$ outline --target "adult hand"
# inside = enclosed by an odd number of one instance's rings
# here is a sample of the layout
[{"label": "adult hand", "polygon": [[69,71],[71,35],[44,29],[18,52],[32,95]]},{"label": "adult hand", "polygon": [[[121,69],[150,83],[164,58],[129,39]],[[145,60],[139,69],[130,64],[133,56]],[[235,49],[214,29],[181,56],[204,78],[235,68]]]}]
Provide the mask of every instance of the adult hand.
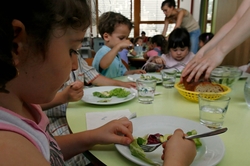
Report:
[{"label": "adult hand", "polygon": [[65,98],[66,102],[72,102],[77,101],[81,99],[84,93],[83,92],[83,88],[84,86],[83,82],[79,81],[76,81],[74,82],[70,85],[65,88],[62,92]]},{"label": "adult hand", "polygon": [[164,166],[176,165],[189,166],[192,162],[196,154],[196,150],[195,143],[191,140],[184,139],[185,134],[184,133],[181,129],[177,129],[167,142],[162,145],[164,149],[162,157],[161,157],[164,161]]},{"label": "adult hand", "polygon": [[215,48],[210,50],[204,54],[202,54],[204,53],[199,51],[196,55],[187,65],[182,72],[181,78],[181,82],[182,82],[182,78],[188,75],[189,74],[188,78],[187,79],[188,83],[194,77],[195,82],[197,82],[202,74],[205,72],[205,79],[208,79],[213,69],[219,65],[220,65],[224,58],[223,54],[218,50],[215,49]]},{"label": "adult hand", "polygon": [[132,132],[133,132],[132,122],[128,120],[129,119],[125,117],[118,120],[114,120],[96,129],[96,133],[99,135],[95,142],[99,143],[100,144],[107,144],[114,143],[126,145],[129,145],[133,140]]}]

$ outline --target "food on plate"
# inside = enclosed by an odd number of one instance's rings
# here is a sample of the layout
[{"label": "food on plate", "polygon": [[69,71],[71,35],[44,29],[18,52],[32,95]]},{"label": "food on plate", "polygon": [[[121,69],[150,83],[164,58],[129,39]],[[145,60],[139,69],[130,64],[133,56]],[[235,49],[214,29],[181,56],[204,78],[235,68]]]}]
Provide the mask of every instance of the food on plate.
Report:
[{"label": "food on plate", "polygon": [[110,97],[115,96],[119,98],[124,98],[131,94],[131,92],[126,90],[123,88],[116,88],[114,89],[113,89],[109,91],[97,92],[93,92],[93,96],[95,96],[101,98],[112,98]]},{"label": "food on plate", "polygon": [[131,143],[129,147],[130,149],[131,154],[136,157],[140,159],[145,162],[155,166],[156,166],[160,165],[153,162],[153,161],[147,158],[145,153],[138,144],[137,141],[137,139],[134,139],[132,143]]},{"label": "food on plate", "polygon": [[140,79],[149,80],[153,80],[160,81],[162,80],[152,75],[143,75],[143,73],[140,77]]},{"label": "food on plate", "polygon": [[111,99],[105,99],[97,101],[98,102],[102,103],[106,103],[111,101]]},{"label": "food on plate", "polygon": [[[133,142],[129,145],[130,151],[132,155],[150,164],[154,165],[158,165],[151,160],[146,157],[146,153],[144,152],[140,146],[140,145],[153,144],[162,143],[167,140],[170,135],[171,137],[171,134],[165,134],[165,135],[158,133],[154,134],[148,134],[142,137],[135,138]],[[194,141],[197,148],[203,145],[199,138],[196,138],[192,140]],[[192,135],[196,135],[197,133],[197,131],[196,130],[192,130],[185,133],[189,136]]]},{"label": "food on plate", "polygon": [[210,79],[206,80],[204,78],[204,73],[199,79],[196,83],[193,78],[190,82],[188,82],[185,80],[189,77],[187,76],[183,77],[183,84],[186,90],[198,92],[212,92],[217,93],[224,92],[224,89],[218,84],[212,83]]}]

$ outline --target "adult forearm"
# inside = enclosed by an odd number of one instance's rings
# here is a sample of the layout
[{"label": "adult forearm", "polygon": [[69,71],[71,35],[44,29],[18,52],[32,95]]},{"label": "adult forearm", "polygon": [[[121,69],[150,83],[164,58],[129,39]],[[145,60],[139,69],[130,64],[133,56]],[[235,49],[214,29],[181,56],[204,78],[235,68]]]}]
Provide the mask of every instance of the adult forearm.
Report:
[{"label": "adult forearm", "polygon": [[216,47],[220,49],[223,54],[226,55],[233,49],[236,47],[248,38],[249,38],[250,34],[250,24],[249,19],[250,13],[250,9],[248,9],[240,19],[237,23],[227,34],[217,45]]},{"label": "adult forearm", "polygon": [[237,20],[231,20],[231,21],[225,24],[216,34],[209,42],[202,47],[200,51],[204,53],[209,50],[211,49],[218,44],[223,37],[231,30],[234,25],[235,27],[236,21]]}]

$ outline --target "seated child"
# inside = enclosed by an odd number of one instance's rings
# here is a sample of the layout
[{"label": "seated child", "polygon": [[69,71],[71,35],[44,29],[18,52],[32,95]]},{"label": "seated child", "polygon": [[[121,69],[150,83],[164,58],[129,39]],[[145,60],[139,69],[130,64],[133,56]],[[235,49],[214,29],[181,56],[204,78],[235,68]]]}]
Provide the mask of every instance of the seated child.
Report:
[{"label": "seated child", "polygon": [[199,48],[203,47],[203,46],[213,38],[214,34],[212,33],[202,33],[199,37]]},{"label": "seated child", "polygon": [[153,36],[150,40],[150,42],[151,48],[147,49],[149,50],[145,52],[143,56],[146,59],[150,59],[148,58],[156,56],[160,56],[165,53],[166,53],[167,41],[166,41],[164,36],[162,35],[157,35]]},{"label": "seated child", "polygon": [[137,46],[138,45],[139,46],[143,46],[143,41],[142,37],[136,37],[134,41],[134,45]]},{"label": "seated child", "polygon": [[[120,52],[119,53],[120,55],[122,59],[123,59],[123,57],[125,56],[125,52],[127,57],[127,55],[130,56],[137,56],[138,53],[137,52],[135,49],[129,49],[131,50],[125,49],[124,49]],[[143,46],[143,41],[142,37],[137,37],[133,40],[134,46]],[[132,42],[131,39],[130,41]]]},{"label": "seated child", "polygon": [[182,71],[187,63],[195,56],[190,50],[191,46],[190,36],[188,32],[185,28],[177,28],[171,32],[169,36],[168,43],[168,47],[167,47],[169,51],[167,54],[164,54],[160,57],[153,57],[151,61],[156,63],[158,64],[162,64],[166,67],[163,68],[175,68],[179,71]]},{"label": "seated child", "polygon": [[110,12],[106,12],[101,15],[99,19],[99,23],[98,28],[99,32],[104,40],[104,46],[101,47],[97,52],[94,58],[92,65],[98,72],[107,77],[112,78],[118,77],[120,76],[138,73],[138,74],[142,74],[147,73],[143,70],[127,70],[125,66],[123,64],[121,60],[121,58],[118,52],[122,51],[124,49],[131,49],[129,48],[134,46],[133,45],[128,39],[129,34],[133,26],[130,20],[121,14],[120,13]]}]

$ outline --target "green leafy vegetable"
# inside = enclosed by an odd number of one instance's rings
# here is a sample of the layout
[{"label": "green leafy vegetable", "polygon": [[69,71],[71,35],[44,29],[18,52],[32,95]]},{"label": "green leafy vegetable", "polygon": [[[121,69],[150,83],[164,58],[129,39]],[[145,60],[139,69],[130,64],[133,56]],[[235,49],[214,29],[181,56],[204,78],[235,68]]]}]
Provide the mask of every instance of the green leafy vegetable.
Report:
[{"label": "green leafy vegetable", "polygon": [[161,79],[157,78],[158,77],[147,75],[143,75],[143,73],[140,77],[141,79],[148,80],[152,80],[161,81]]},{"label": "green leafy vegetable", "polygon": [[112,90],[111,89],[110,94],[111,96],[115,96],[119,98],[123,98],[128,96],[130,93],[130,91],[126,91],[125,89],[121,88],[116,88]]},{"label": "green leafy vegetable", "polygon": [[99,97],[102,98],[110,98],[111,96],[109,92],[107,91],[103,91],[105,92],[93,92],[93,96]]},{"label": "green leafy vegetable", "polygon": [[[196,147],[198,147],[202,146],[202,144],[199,138],[194,138],[193,140],[195,143]],[[193,131],[190,131],[186,133],[188,136],[195,135],[197,134],[197,131],[195,130],[191,130]]]},{"label": "green leafy vegetable", "polygon": [[134,139],[134,140],[129,146],[131,154],[136,157],[148,163],[157,166],[155,165],[159,165],[155,163],[151,160],[147,158],[146,157],[145,153],[137,143],[137,139]]},{"label": "green leafy vegetable", "polygon": [[[153,161],[147,158],[145,152],[141,149],[140,145],[148,144],[148,139],[150,135],[151,134],[147,134],[147,135],[143,137],[139,137],[135,139],[134,140],[129,146],[131,154],[136,157],[148,163],[154,165],[158,165],[155,163],[153,163]],[[202,146],[202,144],[199,138],[195,138],[197,139],[193,139],[197,148],[201,146]],[[160,140],[160,142],[167,140],[168,136],[172,135],[170,134],[164,134],[166,135],[161,135]],[[196,129],[191,131],[189,131],[186,133],[188,136],[192,135],[196,135],[197,133]]]},{"label": "green leafy vegetable", "polygon": [[93,96],[95,96],[101,98],[112,98],[110,97],[115,96],[119,98],[124,98],[128,96],[131,92],[126,90],[123,88],[116,88],[114,89],[109,91],[97,92],[93,92]]},{"label": "green leafy vegetable", "polygon": [[139,137],[137,139],[137,144],[140,145],[146,145],[147,144],[147,140],[143,138]]}]

